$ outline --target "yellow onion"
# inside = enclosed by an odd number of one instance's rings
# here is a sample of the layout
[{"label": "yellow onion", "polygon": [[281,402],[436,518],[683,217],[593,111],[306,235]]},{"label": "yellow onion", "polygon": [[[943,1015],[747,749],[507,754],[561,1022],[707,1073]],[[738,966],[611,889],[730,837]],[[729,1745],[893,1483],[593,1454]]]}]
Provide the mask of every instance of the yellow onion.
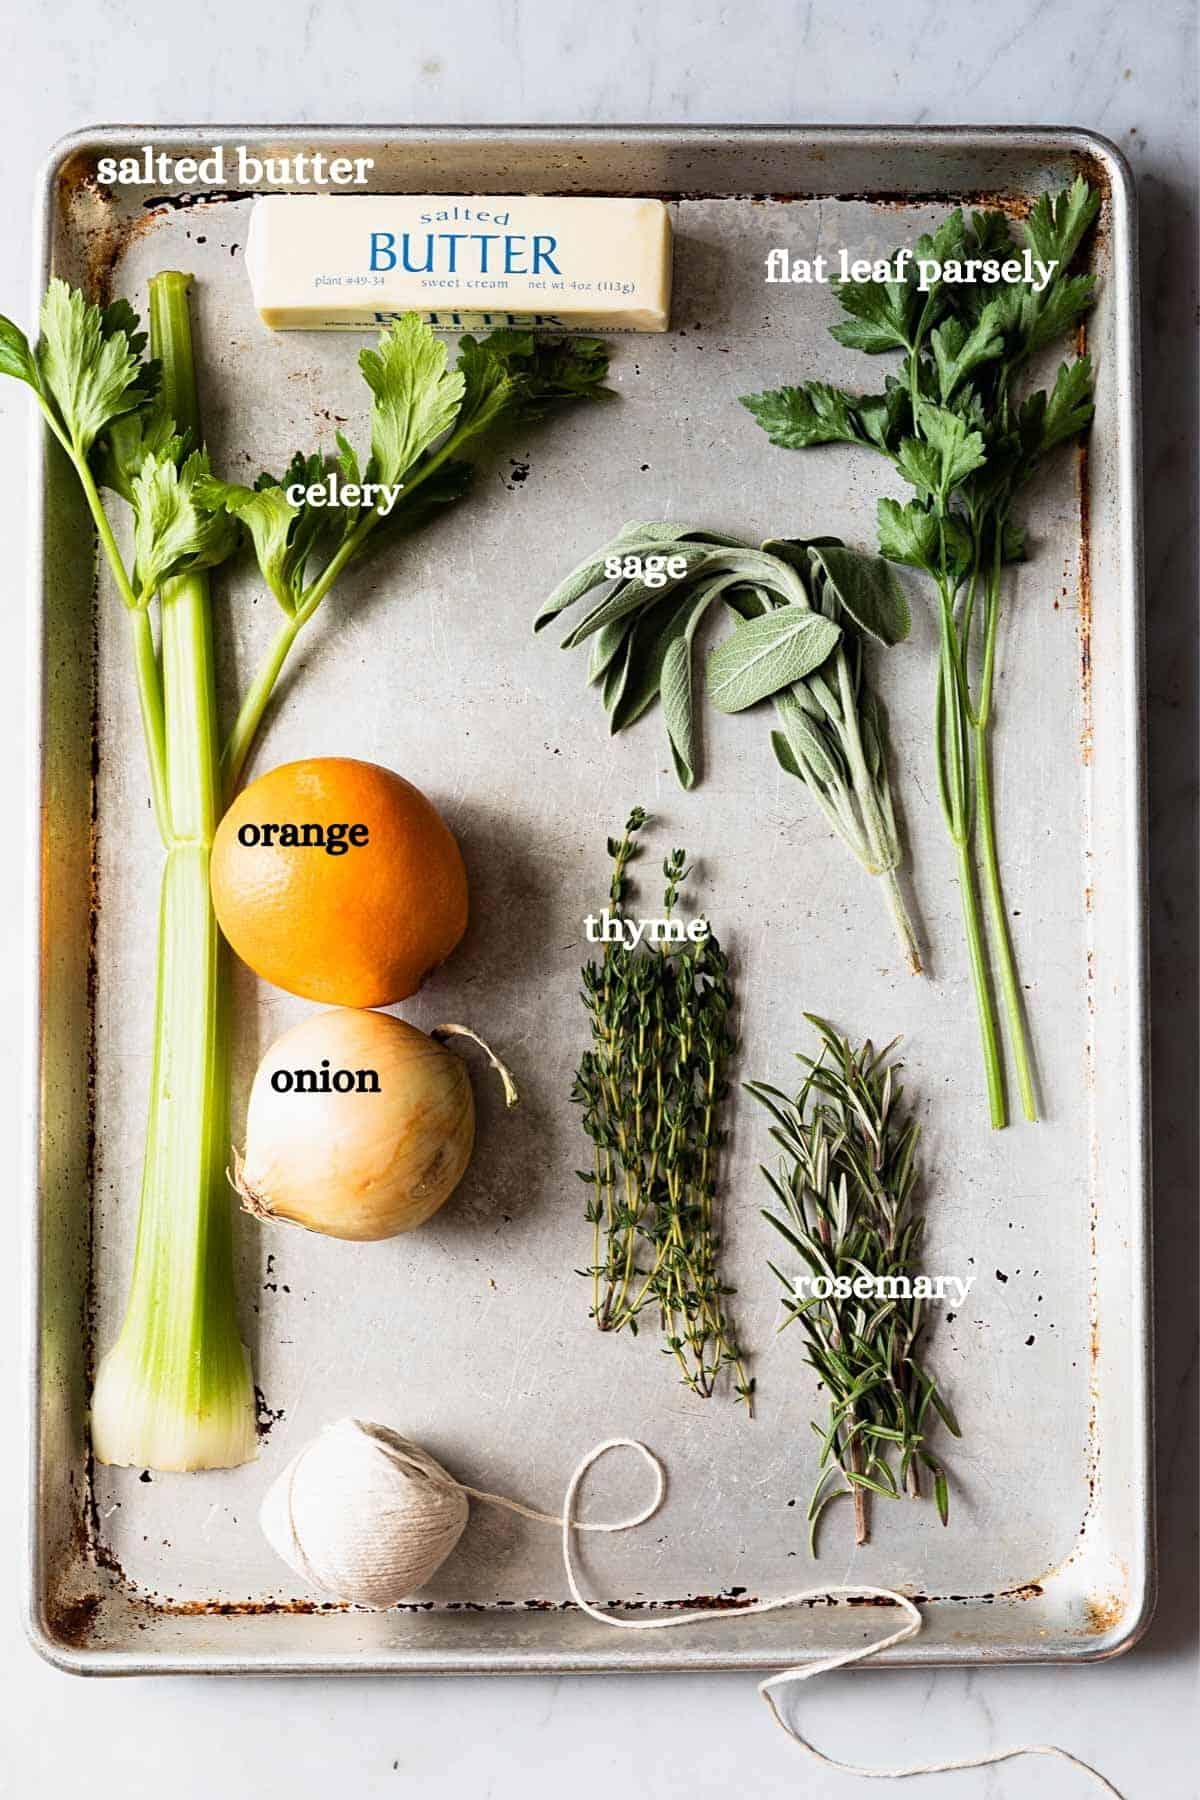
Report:
[{"label": "yellow onion", "polygon": [[449,1036],[467,1036],[484,1049],[503,1080],[509,1106],[518,1099],[510,1074],[475,1033],[460,1025],[443,1025],[430,1035],[389,1014],[369,1010],[338,1009],[317,1014],[278,1038],[262,1058],[250,1093],[244,1154],[235,1156],[234,1182],[247,1210],[262,1219],[291,1222],[325,1235],[352,1240],[380,1240],[417,1227],[439,1210],[465,1173],[473,1148],[476,1110],[466,1065],[439,1040]]}]

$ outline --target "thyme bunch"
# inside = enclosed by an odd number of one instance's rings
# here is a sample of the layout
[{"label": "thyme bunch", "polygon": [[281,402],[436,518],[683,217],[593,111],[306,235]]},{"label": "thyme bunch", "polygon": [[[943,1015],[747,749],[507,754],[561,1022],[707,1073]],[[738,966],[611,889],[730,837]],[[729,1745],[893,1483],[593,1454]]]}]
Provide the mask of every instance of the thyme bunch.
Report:
[{"label": "thyme bunch", "polygon": [[794,1100],[765,1082],[746,1086],[774,1117],[771,1135],[783,1153],[779,1172],[762,1169],[783,1211],[763,1211],[814,1279],[822,1281],[821,1297],[802,1297],[796,1278],[769,1264],[786,1290],[787,1325],[797,1320],[806,1338],[806,1357],[829,1395],[828,1423],[812,1427],[820,1441],[819,1472],[808,1510],[812,1553],[821,1514],[834,1499],[853,1497],[856,1544],[869,1538],[868,1495],[920,1497],[919,1466],[932,1473],[935,1504],[944,1525],[948,1516],[948,1481],[942,1465],[926,1446],[932,1409],[955,1437],[961,1435],[953,1413],[915,1353],[925,1327],[924,1301],[910,1296],[925,1229],[917,1207],[919,1126],[905,1107],[892,1043],[878,1052],[869,1040],[857,1051],[824,1020],[806,1014],[823,1043],[819,1057],[797,1056],[806,1074]]},{"label": "thyme bunch", "polygon": [[593,1263],[584,1273],[592,1285],[591,1313],[602,1331],[637,1330],[643,1313],[657,1308],[666,1354],[675,1357],[684,1384],[701,1397],[712,1396],[722,1369],[729,1369],[737,1396],[751,1408],[753,1391],[724,1303],[733,1290],[720,1277],[716,1208],[727,1065],[735,1042],[730,1024],[734,998],[726,956],[712,932],[692,940],[674,920],[678,899],[690,871],[684,849],[674,849],[664,862],[664,925],[677,924],[673,934],[631,942],[625,930],[630,864],[638,855],[645,812],[634,808],[620,837],[607,840],[612,866],[608,918],[618,932],[582,970],[582,994],[592,1034],[577,1071],[571,1097],[583,1108],[583,1127],[593,1146],[593,1166],[578,1173],[590,1190],[585,1214],[593,1233]]}]

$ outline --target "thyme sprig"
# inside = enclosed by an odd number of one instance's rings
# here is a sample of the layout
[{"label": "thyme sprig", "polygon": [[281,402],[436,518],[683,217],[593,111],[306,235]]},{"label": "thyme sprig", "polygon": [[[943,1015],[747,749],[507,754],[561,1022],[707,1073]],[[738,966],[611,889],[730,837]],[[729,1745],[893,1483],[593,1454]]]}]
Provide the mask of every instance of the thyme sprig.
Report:
[{"label": "thyme sprig", "polygon": [[[630,813],[622,837],[607,840],[612,866],[608,916],[620,931],[581,972],[592,1041],[578,1065],[572,1097],[583,1109],[583,1128],[593,1144],[593,1166],[578,1173],[590,1191],[585,1215],[593,1231],[593,1261],[584,1273],[592,1284],[592,1315],[602,1331],[637,1330],[645,1311],[657,1308],[666,1354],[673,1356],[686,1386],[702,1397],[712,1396],[723,1368],[729,1370],[737,1396],[751,1408],[753,1391],[724,1303],[733,1290],[720,1277],[716,1206],[720,1155],[726,1136],[720,1120],[728,1089],[726,1067],[735,1042],[730,1024],[734,998],[726,957],[711,930],[697,941],[679,933],[631,945],[624,933],[629,864],[641,853],[638,838],[647,817],[639,806]],[[664,862],[664,921],[673,921],[681,890],[690,872],[684,849],[674,849]]]},{"label": "thyme sprig", "polygon": [[[762,1169],[783,1211],[763,1213],[814,1278],[823,1278],[822,1297],[802,1297],[794,1276],[769,1265],[786,1290],[787,1325],[797,1320],[806,1338],[806,1357],[829,1395],[828,1424],[812,1426],[820,1441],[819,1471],[808,1511],[812,1554],[820,1516],[831,1502],[849,1494],[854,1502],[856,1543],[864,1544],[869,1536],[868,1497],[920,1496],[919,1465],[932,1473],[935,1504],[944,1525],[948,1516],[948,1481],[943,1467],[927,1446],[931,1407],[955,1437],[961,1435],[953,1413],[915,1353],[925,1327],[924,1302],[910,1293],[922,1243],[925,1222],[916,1209],[918,1125],[904,1105],[892,1043],[878,1052],[869,1040],[857,1051],[824,1020],[806,1014],[823,1043],[819,1057],[797,1056],[806,1074],[795,1099],[762,1082],[747,1083],[747,1088],[773,1115],[771,1134],[783,1153],[779,1172]],[[857,1297],[851,1284],[868,1276],[876,1293]]]}]

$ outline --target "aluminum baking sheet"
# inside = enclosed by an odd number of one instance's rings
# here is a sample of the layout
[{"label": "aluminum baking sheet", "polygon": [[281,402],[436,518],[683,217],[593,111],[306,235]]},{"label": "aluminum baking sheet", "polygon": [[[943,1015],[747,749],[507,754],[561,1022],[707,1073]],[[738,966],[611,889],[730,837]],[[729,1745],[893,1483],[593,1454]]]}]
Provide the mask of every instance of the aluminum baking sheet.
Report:
[{"label": "aluminum baking sheet", "polygon": [[[426,535],[355,570],[308,634],[256,758],[259,770],[302,754],[349,753],[400,769],[436,799],[465,847],[473,923],[455,958],[404,1011],[419,1024],[466,1015],[521,1071],[527,1103],[510,1119],[481,1079],[479,1150],[454,1200],[418,1234],[359,1247],[238,1220],[239,1289],[268,1429],[253,1467],[185,1479],[92,1466],[85,1423],[89,1368],[117,1327],[130,1265],[149,1060],[158,859],[118,602],[100,577],[70,478],[38,447],[38,784],[32,812],[40,986],[32,1028],[30,1622],[35,1642],[60,1666],[88,1672],[578,1670],[777,1666],[875,1636],[878,1617],[842,1604],[642,1635],[609,1631],[568,1606],[556,1533],[483,1507],[421,1602],[377,1615],[315,1602],[261,1540],[255,1512],[266,1485],[315,1430],[345,1412],[386,1421],[425,1444],[464,1480],[554,1510],[580,1453],[610,1434],[642,1437],[669,1466],[668,1503],[645,1530],[586,1546],[591,1591],[625,1606],[775,1594],[822,1579],[901,1585],[923,1599],[926,1626],[903,1660],[964,1662],[1103,1657],[1135,1640],[1152,1603],[1145,1011],[1144,1007],[1138,421],[1134,222],[1128,174],[1116,151],[1086,134],[1053,131],[244,129],[128,128],[70,140],[47,168],[40,267],[140,301],[155,269],[191,269],[209,441],[218,466],[251,472],[364,423],[353,339],[265,332],[254,314],[242,259],[251,196],[105,195],[93,182],[96,157],[149,142],[178,155],[243,141],[257,154],[319,149],[374,157],[378,191],[660,193],[675,201],[676,281],[672,332],[614,342],[615,403],[529,431],[489,465],[474,497]],[[912,644],[890,654],[884,677],[930,981],[901,973],[874,894],[796,785],[773,773],[765,726],[706,715],[704,784],[688,795],[674,785],[657,716],[612,741],[576,656],[529,632],[536,605],[569,565],[629,517],[676,517],[748,537],[829,531],[870,544],[881,466],[846,452],[792,456],[770,448],[736,397],[805,374],[861,379],[861,364],[829,339],[830,290],[764,286],[763,255],[774,244],[882,254],[942,215],[950,199],[1021,206],[1082,168],[1105,192],[1089,340],[1098,368],[1096,429],[1029,498],[1033,561],[1013,574],[1003,630],[995,756],[1005,869],[1040,1061],[1045,1122],[988,1133],[955,889],[929,759],[933,626],[923,593]],[[781,1337],[762,1203],[763,1118],[739,1104],[725,1187],[725,1231],[739,1324],[759,1381],[758,1417],[685,1394],[648,1340],[601,1339],[587,1320],[577,1114],[567,1099],[581,1032],[582,920],[606,889],[605,835],[637,801],[699,861],[699,892],[733,955],[741,1001],[741,1073],[786,1082],[808,1008],[879,1040],[900,1032],[926,1132],[929,1268],[978,1276],[964,1307],[936,1322],[929,1351],[961,1418],[949,1530],[927,1505],[877,1505],[872,1544],[853,1554],[833,1519],[815,1569],[804,1546],[817,1398],[793,1337]],[[223,684],[245,677],[270,632],[272,607],[242,564],[218,585]],[[261,1047],[307,1009],[239,972],[235,1119]],[[643,1471],[605,1465],[588,1490],[596,1514],[633,1503]]]}]

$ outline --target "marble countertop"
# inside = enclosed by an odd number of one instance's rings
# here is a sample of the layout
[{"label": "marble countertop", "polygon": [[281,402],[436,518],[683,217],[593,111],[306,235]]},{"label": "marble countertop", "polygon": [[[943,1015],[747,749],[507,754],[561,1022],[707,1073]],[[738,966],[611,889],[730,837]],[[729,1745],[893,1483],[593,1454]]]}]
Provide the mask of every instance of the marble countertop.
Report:
[{"label": "marble countertop", "polygon": [[[5,119],[8,224],[0,250],[0,310],[27,317],[34,171],[54,138],[84,125],[113,122],[387,120],[425,122],[1065,123],[1104,132],[1130,157],[1141,193],[1144,290],[1156,1187],[1162,1601],[1148,1636],[1132,1653],[1109,1664],[1067,1668],[869,1673],[829,1677],[803,1692],[796,1718],[831,1755],[882,1764],[961,1756],[1022,1741],[1061,1743],[1102,1767],[1129,1800],[1185,1800],[1196,1793],[1195,993],[1196,450],[1194,433],[1197,104],[1195,6],[1175,0],[1144,10],[1100,0],[872,4],[870,0],[770,0],[740,8],[720,1],[467,0],[455,9],[419,0],[389,10],[348,0],[335,7],[211,0],[203,12],[146,16],[120,0],[69,0],[9,16],[0,91]],[[0,1522],[12,1552],[0,1561],[0,1795],[60,1797],[90,1786],[103,1800],[341,1794],[364,1800],[412,1791],[513,1800],[560,1793],[690,1800],[699,1792],[849,1796],[862,1784],[812,1765],[771,1726],[748,1676],[299,1683],[292,1681],[77,1682],[43,1665],[23,1642],[16,1616],[22,1482],[16,1473],[0,1490]],[[8,621],[0,675],[0,716],[8,721],[0,790],[8,842],[20,842],[24,767],[21,606],[28,420],[24,397],[7,383],[0,394]],[[2,1140],[16,1163],[23,959],[17,882],[0,901]],[[1066,1766],[1029,1759],[942,1780],[942,1793],[1008,1800],[1098,1792]],[[17,1272],[0,1258],[0,1415],[4,1442],[19,1442],[22,1383],[16,1347]]]}]

